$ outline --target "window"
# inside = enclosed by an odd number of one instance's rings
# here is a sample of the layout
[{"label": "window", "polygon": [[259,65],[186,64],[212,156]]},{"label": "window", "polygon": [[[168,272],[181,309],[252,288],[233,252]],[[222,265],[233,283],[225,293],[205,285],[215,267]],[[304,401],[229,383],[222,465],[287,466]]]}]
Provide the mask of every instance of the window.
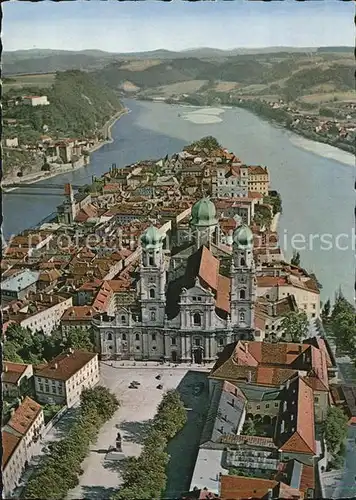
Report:
[{"label": "window", "polygon": [[260,409],[260,405],[256,405],[256,409],[259,410]]},{"label": "window", "polygon": [[152,341],[155,341],[156,339],[156,334],[152,334]]},{"label": "window", "polygon": [[193,317],[193,321],[194,325],[200,326],[201,324],[201,317],[200,313],[195,313]]},{"label": "window", "polygon": [[279,406],[279,402],[275,402],[274,404],[275,408],[278,408]]},{"label": "window", "polygon": [[197,299],[197,297],[193,296],[192,299],[194,301],[198,300]]},{"label": "window", "polygon": [[122,335],[122,340],[125,341],[126,341],[126,335],[124,332]]},{"label": "window", "polygon": [[317,403],[319,402],[319,397],[317,396],[314,397],[314,402]]},{"label": "window", "polygon": [[243,311],[241,311],[239,315],[240,322],[244,322],[245,320],[245,312]]},{"label": "window", "polygon": [[195,340],[195,346],[200,346],[200,340],[201,339],[197,338]]},{"label": "window", "polygon": [[240,261],[240,266],[246,266],[246,262],[244,258],[241,258]]},{"label": "window", "polygon": [[268,409],[269,409],[270,405],[269,404],[265,404],[265,408]]},{"label": "window", "polygon": [[202,299],[201,295],[200,297],[199,295],[197,299],[199,300],[197,301],[199,301],[203,300]]},{"label": "window", "polygon": [[244,299],[246,298],[246,294],[245,290],[240,290],[240,299]]},{"label": "window", "polygon": [[112,338],[112,334],[110,331],[107,336],[107,340],[110,340],[111,342]]},{"label": "window", "polygon": [[152,346],[152,350],[156,350],[156,346]]},{"label": "window", "polygon": [[138,341],[140,340],[140,338],[139,334],[136,334],[135,336],[135,340]]},{"label": "window", "polygon": [[150,314],[150,319],[151,321],[155,321],[156,319],[156,314],[153,310]]},{"label": "window", "polygon": [[220,346],[224,345],[224,339],[222,338],[219,339],[219,344]]},{"label": "window", "polygon": [[176,345],[176,338],[174,337],[172,338],[171,339],[171,345]]},{"label": "window", "polygon": [[155,291],[152,287],[149,291],[149,297],[151,298],[155,298]]},{"label": "window", "polygon": [[154,260],[153,255],[149,255],[149,265],[152,266],[154,265]]},{"label": "window", "polygon": [[126,318],[125,315],[122,315],[121,318],[122,323],[125,323],[126,322]]}]

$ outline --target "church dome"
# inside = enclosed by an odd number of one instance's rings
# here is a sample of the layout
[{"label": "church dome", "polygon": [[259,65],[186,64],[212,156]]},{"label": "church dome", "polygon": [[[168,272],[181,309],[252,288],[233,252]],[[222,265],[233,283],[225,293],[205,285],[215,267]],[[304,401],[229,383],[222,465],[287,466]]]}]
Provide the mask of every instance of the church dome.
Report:
[{"label": "church dome", "polygon": [[252,249],[253,245],[253,234],[251,230],[247,225],[243,224],[241,225],[235,229],[233,236],[233,241],[237,248],[241,250],[245,250]]},{"label": "church dome", "polygon": [[216,209],[214,203],[208,198],[203,198],[195,203],[192,208],[191,213],[191,217],[190,221],[191,225],[196,226],[212,226],[217,224],[218,222],[216,218]]},{"label": "church dome", "polygon": [[141,246],[148,250],[156,248],[160,248],[162,244],[163,236],[159,231],[157,228],[152,225],[151,226],[147,228],[143,234],[141,236]]}]

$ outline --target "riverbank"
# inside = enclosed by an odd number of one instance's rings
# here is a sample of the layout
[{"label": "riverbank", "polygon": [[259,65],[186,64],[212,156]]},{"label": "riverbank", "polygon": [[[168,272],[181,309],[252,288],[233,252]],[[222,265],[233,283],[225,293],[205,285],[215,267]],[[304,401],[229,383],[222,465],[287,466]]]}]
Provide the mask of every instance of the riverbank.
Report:
[{"label": "riverbank", "polygon": [[[78,162],[78,166],[74,166],[71,164],[62,165],[56,164],[55,170],[51,171],[43,171],[30,173],[20,177],[15,177],[3,179],[1,183],[2,187],[6,188],[7,185],[16,184],[31,184],[52,178],[65,173],[72,172],[89,165],[90,159],[88,163],[82,162]],[[105,123],[101,129],[102,133],[106,139],[102,141],[99,141],[88,150],[89,154],[98,150],[106,144],[113,142],[111,131],[113,126],[121,117],[130,112],[129,108],[124,108],[118,112]],[[19,188],[15,187],[3,191],[5,192],[9,192]]]},{"label": "riverbank", "polygon": [[[310,143],[314,143],[317,145],[325,145],[349,156],[348,160],[344,162],[354,166],[354,153],[352,144],[345,144],[338,142],[336,145],[336,140],[331,140],[330,138],[321,136],[311,130],[301,128],[297,126],[293,127],[288,124],[288,120],[292,120],[292,117],[283,116],[278,119],[277,116],[272,116],[271,112],[280,113],[287,114],[287,112],[281,109],[273,110],[269,107],[257,109],[255,105],[247,104],[247,101],[227,105],[222,102],[220,107],[216,102],[211,104],[207,103],[199,105],[193,105],[184,101],[175,101],[174,105],[192,107],[202,109],[211,107],[216,110],[217,106],[222,109],[232,109],[240,108],[249,111],[263,120],[274,125],[305,139]],[[198,110],[195,117],[196,121],[192,122],[198,124],[208,124],[221,122],[220,118],[216,116],[212,117],[210,121],[202,119]],[[327,157],[338,159],[338,155],[327,155]],[[173,104],[169,100],[165,100],[165,104]],[[187,115],[181,117],[187,120]],[[309,145],[307,150],[312,151]],[[268,115],[264,110],[268,109]],[[316,149],[319,150],[318,146]],[[250,102],[255,103],[255,101]]]}]

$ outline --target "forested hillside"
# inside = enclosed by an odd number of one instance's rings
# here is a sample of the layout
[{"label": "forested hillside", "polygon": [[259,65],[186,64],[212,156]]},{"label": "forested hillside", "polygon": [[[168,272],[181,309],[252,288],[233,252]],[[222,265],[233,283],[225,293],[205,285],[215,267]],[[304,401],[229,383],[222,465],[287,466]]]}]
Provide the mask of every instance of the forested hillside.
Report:
[{"label": "forested hillside", "polygon": [[[20,137],[27,134],[31,140],[37,135],[43,134],[44,129],[52,137],[74,137],[83,136],[88,137],[94,134],[103,126],[106,121],[122,108],[119,98],[115,92],[98,80],[95,75],[73,70],[56,74],[53,86],[42,91],[48,98],[50,105],[33,107],[21,105],[15,106],[9,104],[9,100],[19,96],[18,89],[10,89],[5,95],[3,101],[4,109],[3,116],[7,119],[16,119],[19,123],[15,134]],[[38,94],[38,89],[21,89],[21,95]]]}]

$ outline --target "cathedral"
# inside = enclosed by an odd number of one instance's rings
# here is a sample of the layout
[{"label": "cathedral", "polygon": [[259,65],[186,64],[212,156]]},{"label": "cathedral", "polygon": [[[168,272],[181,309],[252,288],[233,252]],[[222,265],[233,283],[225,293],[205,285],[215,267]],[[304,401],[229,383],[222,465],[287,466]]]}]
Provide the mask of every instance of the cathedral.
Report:
[{"label": "cathedral", "polygon": [[189,225],[182,243],[176,245],[173,241],[183,240],[172,233],[172,240],[169,251],[163,245],[164,236],[155,226],[150,226],[141,236],[141,259],[137,284],[137,300],[132,306],[116,308],[115,317],[102,314],[92,320],[98,348],[103,359],[126,359],[167,361],[189,363],[208,363],[214,361],[227,344],[239,339],[254,339],[254,308],[256,297],[256,283],[253,253],[253,234],[248,226],[241,224],[234,230],[230,247],[220,243],[220,230],[214,203],[207,198],[202,198],[192,208]]}]

